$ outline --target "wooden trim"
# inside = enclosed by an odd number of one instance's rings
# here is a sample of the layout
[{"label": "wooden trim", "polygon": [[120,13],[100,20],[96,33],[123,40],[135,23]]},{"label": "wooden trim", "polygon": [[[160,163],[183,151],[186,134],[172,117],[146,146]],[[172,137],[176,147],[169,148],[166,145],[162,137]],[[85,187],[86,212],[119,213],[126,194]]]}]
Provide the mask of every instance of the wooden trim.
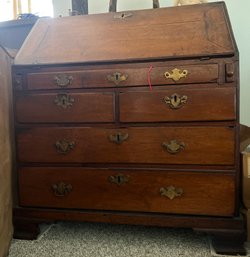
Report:
[{"label": "wooden trim", "polygon": [[119,224],[134,224],[148,226],[169,227],[192,228],[196,230],[209,230],[210,232],[218,230],[244,231],[244,222],[242,217],[230,218],[203,216],[193,216],[164,214],[160,214],[132,212],[97,211],[85,210],[67,210],[26,208],[18,207],[14,209],[14,220],[24,219],[31,220],[49,221],[62,220],[89,222],[101,222]]}]

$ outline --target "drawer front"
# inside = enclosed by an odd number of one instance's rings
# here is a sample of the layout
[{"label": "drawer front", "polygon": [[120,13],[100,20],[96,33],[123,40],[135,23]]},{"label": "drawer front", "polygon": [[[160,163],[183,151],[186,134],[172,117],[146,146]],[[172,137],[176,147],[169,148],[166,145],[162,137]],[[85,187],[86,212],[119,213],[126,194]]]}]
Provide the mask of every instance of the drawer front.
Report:
[{"label": "drawer front", "polygon": [[235,129],[226,127],[136,127],[125,129],[81,128],[50,128],[42,127],[44,128],[23,129],[18,132],[17,139],[18,161],[25,162],[77,163],[118,163],[151,164],[173,164],[230,165],[234,165],[234,147]]},{"label": "drawer front", "polygon": [[235,191],[235,179],[233,175],[213,173],[186,172],[142,171],[138,170],[134,171],[119,171],[76,168],[39,168],[31,167],[29,168],[20,168],[19,174],[20,205],[25,206],[64,208],[92,209],[128,211],[172,213],[181,214],[191,214],[225,216],[232,216],[234,213]]},{"label": "drawer front", "polygon": [[21,94],[16,96],[16,118],[17,122],[24,123],[47,122],[95,122],[114,122],[114,93],[58,93],[60,94],[51,93],[49,94],[31,94],[23,95]]},{"label": "drawer front", "polygon": [[229,120],[236,120],[236,109],[235,104],[236,89],[232,87],[228,88],[207,88],[193,89],[175,89],[146,91],[122,92],[120,94],[120,122],[157,122],[190,121],[206,121]]},{"label": "drawer front", "polygon": [[98,69],[56,73],[57,72],[37,73],[29,73],[27,76],[28,89],[36,90],[37,89],[48,89],[71,88],[80,88],[111,87],[134,86],[149,85],[149,78],[152,85],[165,85],[176,84],[199,83],[205,82],[210,83],[217,82],[219,74],[218,69],[218,64],[188,65],[168,65],[160,66],[157,64],[151,68],[149,64],[147,64],[142,67],[128,68],[124,67],[120,68]]}]

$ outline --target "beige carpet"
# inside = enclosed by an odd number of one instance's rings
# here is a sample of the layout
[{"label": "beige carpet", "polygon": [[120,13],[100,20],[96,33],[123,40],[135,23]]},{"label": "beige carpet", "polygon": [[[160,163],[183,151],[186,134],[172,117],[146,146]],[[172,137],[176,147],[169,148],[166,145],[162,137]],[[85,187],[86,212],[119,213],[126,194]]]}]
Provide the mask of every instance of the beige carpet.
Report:
[{"label": "beige carpet", "polygon": [[9,257],[206,257],[221,256],[215,254],[209,243],[209,239],[206,235],[194,233],[192,230],[184,229],[171,229],[151,227],[118,225],[90,223],[71,223],[64,222],[42,227],[44,231],[37,240],[32,241],[20,240],[13,240],[10,251]]}]

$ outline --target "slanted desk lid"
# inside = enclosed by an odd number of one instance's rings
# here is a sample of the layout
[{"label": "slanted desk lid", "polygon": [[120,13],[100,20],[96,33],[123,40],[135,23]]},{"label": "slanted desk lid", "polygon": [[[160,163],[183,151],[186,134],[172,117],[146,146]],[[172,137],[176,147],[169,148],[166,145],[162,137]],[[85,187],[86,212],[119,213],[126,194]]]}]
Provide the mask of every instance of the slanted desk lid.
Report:
[{"label": "slanted desk lid", "polygon": [[135,11],[129,11],[122,13],[110,13],[60,18],[51,19],[53,18],[40,19],[33,28],[18,54],[15,60],[15,64],[19,65],[40,64],[86,63],[95,62],[105,62],[131,60],[157,59],[205,56],[217,56],[234,55],[236,50],[234,43],[233,36],[228,23],[224,2],[215,3],[166,8]]}]

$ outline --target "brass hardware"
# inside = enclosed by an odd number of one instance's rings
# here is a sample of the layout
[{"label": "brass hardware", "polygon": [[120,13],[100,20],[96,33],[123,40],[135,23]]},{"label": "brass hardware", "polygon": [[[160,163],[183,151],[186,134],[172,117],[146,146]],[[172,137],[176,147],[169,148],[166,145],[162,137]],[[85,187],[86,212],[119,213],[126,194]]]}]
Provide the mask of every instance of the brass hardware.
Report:
[{"label": "brass hardware", "polygon": [[55,82],[58,86],[63,88],[68,86],[72,84],[73,78],[73,76],[68,75],[64,74],[60,74],[54,77]]},{"label": "brass hardware", "polygon": [[182,107],[187,101],[188,97],[184,95],[185,96],[181,96],[175,93],[176,94],[171,95],[171,97],[167,97],[167,95],[164,99],[165,103],[168,105],[169,105],[170,108],[174,109],[178,109]]},{"label": "brass hardware", "polygon": [[55,146],[58,153],[62,154],[66,154],[68,153],[75,148],[75,143],[76,142],[72,141],[71,142],[65,139],[60,140],[56,141]]},{"label": "brass hardware", "polygon": [[186,70],[184,70],[182,71],[176,68],[172,70],[172,74],[169,73],[171,72],[165,72],[164,75],[167,79],[171,79],[175,81],[179,81],[182,78],[186,77],[188,75],[188,71]]},{"label": "brass hardware", "polygon": [[165,142],[162,143],[162,147],[164,147],[168,152],[172,154],[176,154],[185,149],[185,144],[183,142],[179,142],[176,140],[171,140],[171,141],[167,143]]},{"label": "brass hardware", "polygon": [[110,176],[108,177],[108,181],[111,183],[116,183],[114,184],[121,185],[127,183],[128,183],[129,179],[129,177],[122,174],[117,174],[119,175]]},{"label": "brass hardware", "polygon": [[183,189],[181,188],[175,188],[175,187],[171,185],[172,186],[169,186],[165,188],[160,188],[160,193],[161,195],[166,197],[170,199],[171,200],[175,199],[174,198],[182,196],[183,192]]},{"label": "brass hardware", "polygon": [[56,184],[51,185],[54,192],[55,196],[61,197],[65,196],[71,192],[73,188],[71,184],[65,184],[64,182],[60,182]]},{"label": "brass hardware", "polygon": [[64,109],[65,109],[72,106],[75,100],[74,99],[74,98],[67,94],[58,94],[55,99],[54,102],[57,105],[63,108]]},{"label": "brass hardware", "polygon": [[132,13],[128,13],[122,12],[123,13],[119,13],[114,15],[114,19],[124,19],[130,17],[134,16],[133,15]]},{"label": "brass hardware", "polygon": [[117,144],[120,144],[124,141],[128,139],[129,136],[128,133],[122,134],[121,132],[117,132],[117,133],[110,135],[109,134],[109,139],[112,143],[113,142]]},{"label": "brass hardware", "polygon": [[119,85],[119,83],[127,80],[128,79],[128,75],[126,74],[122,74],[118,72],[113,73],[112,75],[108,75],[107,77],[108,81],[115,83],[115,85]]}]

